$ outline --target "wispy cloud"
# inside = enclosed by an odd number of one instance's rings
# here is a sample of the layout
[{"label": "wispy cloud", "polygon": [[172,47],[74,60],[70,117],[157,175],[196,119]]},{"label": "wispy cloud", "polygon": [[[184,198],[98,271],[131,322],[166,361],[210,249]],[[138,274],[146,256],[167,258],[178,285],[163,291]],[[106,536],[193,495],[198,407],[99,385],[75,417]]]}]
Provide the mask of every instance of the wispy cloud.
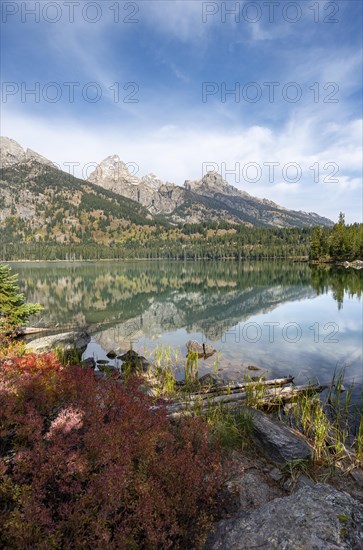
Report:
[{"label": "wispy cloud", "polygon": [[[2,132],[60,163],[67,161],[96,162],[115,152],[126,161],[139,163],[141,173],[154,172],[164,179],[181,184],[186,179],[202,177],[204,163],[214,162],[231,183],[255,195],[265,197],[294,209],[313,210],[335,219],[340,210],[345,210],[348,221],[361,219],[362,138],[360,65],[362,32],[357,23],[363,5],[337,1],[339,23],[323,22],[331,10],[325,0],[311,6],[301,1],[302,17],[295,23],[288,22],[283,3],[276,6],[276,17],[270,21],[266,3],[260,3],[264,10],[261,19],[252,24],[244,11],[247,2],[236,2],[242,14],[239,23],[230,16],[222,17],[222,2],[209,3],[217,14],[203,19],[203,0],[153,0],[138,2],[137,23],[128,24],[123,21],[126,11],[121,10],[119,23],[113,20],[112,2],[102,2],[102,17],[95,25],[80,17],[81,5],[72,24],[64,20],[54,24],[45,21],[24,23],[14,18],[3,26],[3,38],[13,44],[3,56],[3,73],[7,81],[23,82],[30,87],[37,81],[43,86],[50,81],[80,83],[75,102],[70,102],[64,93],[60,102],[35,101],[30,97],[23,101],[20,92],[2,102]],[[102,90],[102,100],[94,103],[82,97],[82,85],[95,81]],[[251,82],[261,94],[257,101],[249,101],[243,88]],[[202,95],[203,82],[213,82],[217,91],[204,102]],[[131,82],[135,83],[137,102],[128,102],[125,96],[134,90],[123,87]],[[253,165],[247,173],[245,167],[252,162],[261,167],[261,178],[253,178]],[[237,83],[242,91],[240,97],[223,94],[223,89],[231,90]],[[302,92],[297,101],[290,101],[288,93],[294,93],[294,87]],[[301,169],[301,177],[294,181],[294,163]],[[268,82],[277,82],[272,100]],[[121,95],[115,100],[115,82]],[[272,180],[270,163],[276,163]]]}]

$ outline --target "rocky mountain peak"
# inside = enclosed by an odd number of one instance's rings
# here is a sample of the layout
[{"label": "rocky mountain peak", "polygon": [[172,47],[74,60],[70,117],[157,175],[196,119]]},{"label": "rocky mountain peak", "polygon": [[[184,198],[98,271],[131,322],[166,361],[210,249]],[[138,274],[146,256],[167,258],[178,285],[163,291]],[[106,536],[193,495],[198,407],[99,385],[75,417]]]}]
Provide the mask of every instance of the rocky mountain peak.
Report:
[{"label": "rocky mountain peak", "polygon": [[152,189],[157,190],[165,183],[158,179],[156,175],[152,173],[146,175],[141,178],[141,182]]},{"label": "rocky mountain peak", "polygon": [[14,140],[4,136],[0,136],[0,168],[6,168],[14,165],[19,164],[25,163],[31,161],[36,161],[43,164],[55,167],[57,166],[49,160],[41,155],[30,149],[24,150],[19,143]]},{"label": "rocky mountain peak", "polygon": [[184,187],[188,190],[192,191],[199,194],[204,194],[208,195],[212,194],[219,193],[230,195],[239,195],[241,192],[237,189],[228,183],[218,172],[214,171],[209,171],[199,180],[185,180]]},{"label": "rocky mountain peak", "polygon": [[104,159],[88,177],[88,181],[101,186],[112,191],[121,192],[122,186],[124,184],[139,184],[139,179],[135,176],[131,175],[127,166],[120,158],[118,155],[111,155]]},{"label": "rocky mountain peak", "polygon": [[[183,187],[167,182],[163,182],[153,173],[140,177],[134,176],[135,164],[125,164],[116,153],[104,159],[89,176],[88,191],[92,187],[90,183],[95,185],[94,193],[101,193],[100,187],[132,200],[127,207],[138,212],[141,207],[145,207],[143,221],[149,215],[162,215],[174,223],[199,223],[206,220],[217,222],[221,220],[236,224],[279,227],[322,225],[330,226],[333,222],[316,214],[289,210],[269,200],[255,197],[231,185],[216,171],[208,171],[200,180],[186,180]],[[7,216],[11,214],[11,208],[15,207],[22,217],[34,218],[34,207],[29,208],[29,189],[32,179],[42,173],[44,166],[51,165],[57,168],[52,162],[30,149],[24,150],[16,141],[3,136],[0,141],[1,162],[0,167],[6,168],[9,190],[5,190],[8,197],[6,201],[7,206],[0,215]],[[17,164],[21,164],[22,174],[26,174],[27,185],[24,189],[24,194],[18,209],[18,188],[12,184],[19,181],[19,171]],[[13,197],[11,189],[15,189]],[[82,188],[81,195],[86,188]]]},{"label": "rocky mountain peak", "polygon": [[119,155],[112,155],[103,160],[89,177],[88,181],[102,187],[125,196],[146,207],[152,214],[165,213],[170,213],[176,209],[182,202],[185,190],[171,183],[165,183],[154,174],[150,173],[140,178],[132,175],[128,169],[127,164],[120,160]]},{"label": "rocky mountain peak", "polygon": [[150,190],[154,191],[158,190],[163,183],[155,174],[151,173],[139,178],[131,174],[126,163],[123,162],[118,155],[111,155],[102,161],[90,175],[88,179],[91,182],[107,188],[112,184],[113,186],[118,185],[119,188],[124,188],[129,184],[147,186]]},{"label": "rocky mountain peak", "polygon": [[1,167],[7,167],[20,162],[24,159],[25,155],[25,151],[16,141],[6,137],[0,136],[0,163]]}]

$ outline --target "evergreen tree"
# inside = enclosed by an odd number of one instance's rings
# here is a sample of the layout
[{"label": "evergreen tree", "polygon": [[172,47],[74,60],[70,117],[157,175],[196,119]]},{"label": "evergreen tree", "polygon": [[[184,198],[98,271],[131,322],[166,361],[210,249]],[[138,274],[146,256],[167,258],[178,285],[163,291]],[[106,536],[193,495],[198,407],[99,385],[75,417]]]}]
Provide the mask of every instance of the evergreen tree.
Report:
[{"label": "evergreen tree", "polygon": [[11,274],[11,270],[8,265],[0,264],[0,333],[6,332],[27,323],[29,316],[39,312],[44,308],[38,304],[29,304],[25,303],[25,298],[23,294],[19,293],[19,290],[17,282],[18,274]]}]

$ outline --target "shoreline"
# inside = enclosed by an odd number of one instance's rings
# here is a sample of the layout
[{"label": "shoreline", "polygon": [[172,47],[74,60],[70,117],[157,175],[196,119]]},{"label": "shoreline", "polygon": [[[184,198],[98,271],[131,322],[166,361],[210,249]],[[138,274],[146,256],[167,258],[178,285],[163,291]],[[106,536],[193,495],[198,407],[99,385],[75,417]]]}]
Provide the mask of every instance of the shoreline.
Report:
[{"label": "shoreline", "polygon": [[316,265],[339,266],[347,268],[363,269],[363,259],[357,258],[352,260],[344,258],[338,259],[333,259],[328,257],[316,259],[310,259],[308,255],[299,256],[293,255],[270,256],[255,258],[244,258],[233,256],[225,256],[222,258],[205,256],[178,258],[160,257],[156,258],[144,257],[132,257],[86,258],[64,259],[65,258],[49,259],[32,259],[26,258],[8,259],[0,259],[0,263],[91,263],[114,262],[153,262],[157,261],[174,262],[195,262],[199,261],[214,262],[223,262],[230,261],[242,263],[249,262],[278,261],[292,261],[295,263],[307,263],[310,265]]},{"label": "shoreline", "polygon": [[332,266],[338,266],[342,267],[355,269],[358,270],[363,269],[363,260],[359,259],[354,259],[356,260],[334,260],[336,261],[330,260],[310,260],[309,264],[321,266],[323,265]]},{"label": "shoreline", "polygon": [[[347,463],[353,449],[347,444],[347,455],[333,462],[322,455],[316,453],[317,443],[312,444],[310,437],[302,431],[291,429],[288,423],[274,417],[246,403],[240,407],[241,413],[228,412],[228,407],[214,417],[216,425],[210,424],[210,434],[214,434],[218,442],[218,432],[225,442],[220,464],[228,473],[215,498],[216,511],[211,524],[204,536],[208,538],[203,546],[204,550],[215,550],[225,547],[235,547],[240,539],[250,536],[255,537],[254,530],[246,526],[242,518],[250,518],[250,525],[260,525],[270,533],[278,533],[279,537],[288,538],[291,525],[296,531],[318,533],[315,519],[304,528],[297,520],[295,511],[308,510],[314,505],[314,516],[325,523],[328,535],[323,539],[329,541],[333,531],[338,541],[341,533],[341,525],[349,527],[352,533],[357,532],[356,520],[358,512],[363,514],[363,472],[358,462]],[[165,392],[161,397],[167,403],[177,402],[182,396],[175,389],[168,398],[167,380],[161,377],[156,381]],[[138,360],[145,358],[130,351],[121,359],[137,370]],[[112,373],[101,370],[101,381],[95,371],[94,384],[106,384]],[[145,383],[139,388],[153,387],[152,371],[149,376],[145,374]],[[274,517],[284,517],[292,514],[288,528],[283,522],[275,521]],[[87,359],[82,361],[83,367],[91,372],[96,365],[87,363]],[[235,394],[216,388],[225,397],[232,398]],[[186,391],[184,398],[188,400],[194,396],[191,389]],[[258,382],[253,382],[256,386],[255,407],[259,399]],[[273,511],[272,524],[265,509]],[[47,350],[34,351],[37,357]],[[155,369],[154,363],[148,363],[151,369]],[[199,416],[197,403],[195,416]],[[153,396],[146,392],[149,400]],[[74,362],[68,361],[71,368]],[[216,391],[216,402],[219,395]],[[313,408],[306,410],[313,412]]]},{"label": "shoreline", "polygon": [[68,264],[91,263],[121,263],[156,262],[191,263],[200,261],[207,262],[233,262],[244,263],[285,261],[289,260],[295,263],[307,263],[311,266],[343,267],[347,269],[349,268],[357,270],[363,269],[363,260],[358,259],[350,261],[346,260],[333,261],[331,260],[310,260],[306,256],[298,258],[294,256],[285,256],[281,257],[275,257],[239,259],[234,257],[216,258],[203,257],[178,259],[174,258],[112,258],[76,259],[72,260],[62,259],[48,260],[44,259],[40,260],[28,259],[6,260],[0,260],[0,263],[11,264],[18,264],[22,263],[31,264],[54,264],[61,263]]}]

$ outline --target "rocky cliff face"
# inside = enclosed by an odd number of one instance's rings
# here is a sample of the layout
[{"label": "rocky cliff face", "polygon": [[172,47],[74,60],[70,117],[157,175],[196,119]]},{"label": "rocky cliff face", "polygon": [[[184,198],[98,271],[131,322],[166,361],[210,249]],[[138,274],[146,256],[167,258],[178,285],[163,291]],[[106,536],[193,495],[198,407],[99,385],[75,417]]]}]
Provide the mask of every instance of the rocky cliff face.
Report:
[{"label": "rocky cliff face", "polygon": [[[313,213],[289,210],[269,200],[256,198],[232,186],[216,172],[209,172],[199,180],[186,180],[183,187],[169,182],[162,182],[153,173],[140,178],[133,174],[118,155],[112,155],[103,160],[91,174],[88,179],[88,183],[136,202],[133,208],[138,206],[146,208],[148,212],[147,216],[162,216],[171,223],[198,223],[206,221],[220,222],[220,221],[251,226],[280,227],[296,226],[301,227],[321,225],[332,226],[332,221]],[[43,168],[57,168],[51,161],[29,149],[25,150],[15,141],[3,136],[0,141],[1,153],[0,167],[4,170],[22,167],[25,181],[32,171],[34,176],[39,176]],[[33,210],[29,215],[34,215]]]},{"label": "rocky cliff face", "polygon": [[88,179],[91,182],[104,188],[120,194],[141,204],[147,208],[153,214],[170,214],[181,203],[184,193],[183,189],[171,183],[165,183],[158,179],[153,173],[139,178],[131,174],[126,164],[120,160],[119,155],[113,155],[108,157],[102,161],[90,175]]},{"label": "rocky cliff face", "polygon": [[[0,188],[1,194],[0,207],[0,223],[15,215],[24,220],[36,223],[37,204],[48,202],[43,193],[39,196],[35,196],[30,186],[25,183],[30,179],[33,180],[40,176],[47,167],[57,168],[51,161],[35,152],[30,149],[23,149],[16,141],[6,137],[0,137]],[[7,174],[9,172],[13,175],[8,182]]]},{"label": "rocky cliff face", "polygon": [[205,221],[224,221],[252,226],[275,226],[279,227],[298,226],[332,225],[332,221],[316,214],[289,210],[269,200],[256,198],[243,191],[232,186],[218,173],[214,171],[209,172],[199,180],[186,180],[183,187],[170,183],[163,183],[153,174],[139,178],[131,175],[126,165],[115,155],[105,159],[90,176],[89,181],[105,188],[121,194],[143,205],[153,214],[162,214],[174,223],[199,223]]},{"label": "rocky cliff face", "polygon": [[24,150],[16,141],[11,139],[7,137],[0,136],[0,168],[7,168],[17,164],[22,164],[34,161],[38,162],[45,165],[56,167],[54,163],[32,150],[28,149]]},{"label": "rocky cliff face", "polygon": [[90,182],[98,184],[102,181],[102,187],[121,194],[131,185],[137,185],[141,182],[138,178],[131,175],[126,164],[122,161],[120,159],[118,155],[112,155],[103,160],[90,175],[88,179]]},{"label": "rocky cliff face", "polygon": [[154,225],[153,216],[142,205],[87,181],[78,179],[67,173],[62,171],[49,160],[28,149],[24,150],[18,143],[8,138],[1,138],[0,193],[0,235],[3,242],[16,242],[31,239],[37,242],[54,241],[58,243],[78,243],[86,241],[107,242],[114,241],[116,235],[119,240],[132,224],[141,231],[147,224]]},{"label": "rocky cliff face", "polygon": [[238,196],[251,197],[248,193],[239,190],[231,185],[225,180],[224,180],[220,174],[214,171],[211,171],[206,173],[201,180],[186,180],[184,184],[185,189],[189,190],[201,195],[213,197],[216,194],[220,193],[229,196]]},{"label": "rocky cliff face", "polygon": [[189,191],[200,196],[206,197],[218,203],[220,210],[225,210],[227,221],[237,221],[233,218],[238,218],[239,223],[243,222],[249,225],[259,225],[283,227],[294,226],[310,226],[321,225],[332,226],[331,220],[322,217],[315,213],[290,210],[267,199],[260,199],[251,195],[244,191],[238,189],[231,185],[216,172],[209,172],[201,179],[192,181],[188,180],[184,183],[184,187]]}]

